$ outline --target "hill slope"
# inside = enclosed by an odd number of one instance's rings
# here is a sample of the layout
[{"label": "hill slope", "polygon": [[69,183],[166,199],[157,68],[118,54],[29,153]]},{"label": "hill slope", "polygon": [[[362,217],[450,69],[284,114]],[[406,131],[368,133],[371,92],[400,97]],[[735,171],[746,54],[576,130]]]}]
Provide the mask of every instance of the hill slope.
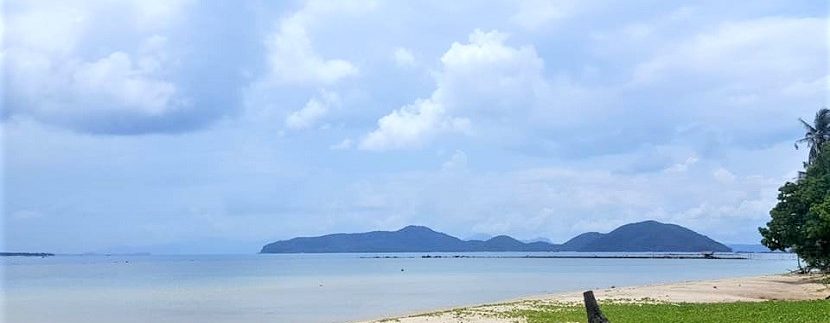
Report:
[{"label": "hill slope", "polygon": [[464,252],[487,251],[556,251],[556,245],[540,242],[524,243],[507,236],[498,236],[485,241],[475,240],[465,241],[430,229],[422,226],[408,226],[397,231],[377,231],[364,233],[344,234],[334,234],[317,237],[305,237],[276,242],[265,245],[260,252],[265,253],[310,253],[381,252]]},{"label": "hill slope", "polygon": [[655,221],[645,221],[624,225],[606,234],[602,234],[591,241],[587,242],[575,251],[637,252],[701,252],[705,251],[730,252],[730,248],[705,236],[679,225],[662,223]]},{"label": "hill slope", "polygon": [[602,237],[604,234],[597,232],[589,232],[580,234],[561,245],[560,251],[579,251],[583,249],[587,245]]}]

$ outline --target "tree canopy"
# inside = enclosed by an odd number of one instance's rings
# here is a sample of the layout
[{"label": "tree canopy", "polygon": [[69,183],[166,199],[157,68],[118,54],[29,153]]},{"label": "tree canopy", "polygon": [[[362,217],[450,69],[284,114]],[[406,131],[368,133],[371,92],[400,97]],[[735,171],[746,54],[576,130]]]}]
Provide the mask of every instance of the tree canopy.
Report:
[{"label": "tree canopy", "polygon": [[789,250],[794,252],[808,264],[806,270],[815,269],[827,272],[830,271],[830,139],[830,110],[822,109],[816,115],[815,125],[809,125],[802,121],[808,133],[798,142],[806,142],[811,148],[808,160],[804,165],[805,170],[797,180],[785,183],[779,190],[777,205],[770,212],[771,219],[765,227],[759,228],[763,244],[773,250]]},{"label": "tree canopy", "polygon": [[800,118],[798,119],[805,131],[805,136],[795,142],[795,148],[798,149],[800,144],[806,144],[810,149],[808,157],[808,164],[812,163],[815,160],[822,149],[825,143],[830,142],[830,109],[822,108],[816,113],[812,125]]}]

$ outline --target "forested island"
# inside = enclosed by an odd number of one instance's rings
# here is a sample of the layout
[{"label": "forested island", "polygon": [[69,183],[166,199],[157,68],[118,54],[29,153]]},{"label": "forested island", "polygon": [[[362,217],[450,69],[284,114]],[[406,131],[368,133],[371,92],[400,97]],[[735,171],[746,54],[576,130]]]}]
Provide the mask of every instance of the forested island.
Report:
[{"label": "forested island", "polygon": [[731,252],[730,248],[705,236],[679,225],[662,223],[655,221],[646,221],[623,225],[608,233],[589,232],[581,234],[562,244],[557,244],[540,241],[526,243],[505,235],[497,236],[487,240],[464,240],[421,226],[408,226],[396,231],[377,231],[361,233],[342,233],[313,237],[301,237],[267,244],[261,249],[260,253],[355,253],[378,252],[494,252],[521,251],[525,252],[542,251],[613,252]]}]

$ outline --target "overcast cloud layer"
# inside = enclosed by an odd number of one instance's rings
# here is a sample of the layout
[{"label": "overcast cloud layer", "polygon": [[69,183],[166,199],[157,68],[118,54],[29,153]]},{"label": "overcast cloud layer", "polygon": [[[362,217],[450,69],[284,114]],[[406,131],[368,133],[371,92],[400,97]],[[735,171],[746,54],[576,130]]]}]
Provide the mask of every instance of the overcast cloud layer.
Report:
[{"label": "overcast cloud layer", "polygon": [[193,252],[256,252],[262,243],[300,235],[394,229],[416,223],[461,237],[507,234],[520,238],[546,237],[558,243],[584,231],[607,231],[625,223],[650,219],[684,225],[723,242],[758,243],[757,227],[765,223],[781,183],[794,177],[807,152],[794,150],[792,143],[802,133],[796,120],[830,104],[828,4],[821,1],[703,1],[683,6],[662,1],[607,2],[603,1],[410,1],[291,2],[101,1],[74,3],[42,1],[6,1],[2,18],[2,108],[3,250],[70,252],[107,251]]}]

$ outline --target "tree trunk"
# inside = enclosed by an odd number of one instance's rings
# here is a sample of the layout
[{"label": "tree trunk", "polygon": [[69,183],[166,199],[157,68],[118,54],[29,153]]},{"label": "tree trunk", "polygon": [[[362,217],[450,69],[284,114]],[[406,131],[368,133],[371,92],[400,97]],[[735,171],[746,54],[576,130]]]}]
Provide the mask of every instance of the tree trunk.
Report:
[{"label": "tree trunk", "polygon": [[800,260],[800,256],[796,255],[798,268],[800,274],[805,274],[806,272],[806,271],[802,266]]},{"label": "tree trunk", "polygon": [[583,293],[586,310],[588,319],[588,323],[609,323],[609,320],[603,315],[595,298],[592,291],[587,291]]}]

